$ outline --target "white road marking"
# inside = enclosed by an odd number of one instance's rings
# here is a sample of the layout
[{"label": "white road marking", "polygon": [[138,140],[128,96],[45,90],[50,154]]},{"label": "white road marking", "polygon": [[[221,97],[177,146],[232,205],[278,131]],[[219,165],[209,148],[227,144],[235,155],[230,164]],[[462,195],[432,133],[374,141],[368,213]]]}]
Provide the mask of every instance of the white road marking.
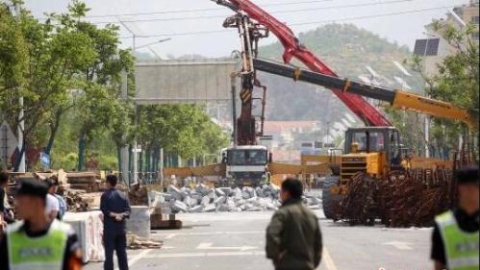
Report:
[{"label": "white road marking", "polygon": [[[188,233],[180,233],[174,234],[176,238],[176,236],[202,236],[221,235],[240,235],[259,234],[265,234],[265,231],[246,231],[232,232],[224,231],[220,231],[218,232],[208,232]],[[169,237],[173,234],[153,234],[156,236],[162,236]]]},{"label": "white road marking", "polygon": [[200,253],[196,252],[188,253],[182,253],[160,254],[153,254],[145,256],[143,257],[146,258],[150,259],[169,258],[179,258],[212,257],[233,257],[260,256],[264,256],[267,254],[266,253],[262,251],[258,251],[250,252],[252,251],[248,252],[214,252]]},{"label": "white road marking", "polygon": [[[135,256],[128,262],[129,268],[131,268],[135,263],[144,258],[153,250],[150,249],[148,250],[144,250]],[[116,268],[116,270],[119,270],[119,268]]]},{"label": "white road marking", "polygon": [[171,239],[175,237],[176,236],[178,235],[175,234],[170,234],[164,238],[167,239]]},{"label": "white road marking", "polygon": [[382,245],[389,245],[394,247],[400,250],[410,250],[414,249],[410,246],[410,243],[396,241],[392,242],[385,243]]},{"label": "white road marking", "polygon": [[213,247],[213,243],[202,243],[198,245],[196,249],[203,250],[236,250],[245,251],[254,250],[258,248],[256,247],[249,246],[233,247]]},{"label": "white road marking", "polygon": [[338,269],[335,264],[331,256],[330,255],[329,251],[325,248],[323,250],[323,260],[325,263],[328,270],[338,270]]}]

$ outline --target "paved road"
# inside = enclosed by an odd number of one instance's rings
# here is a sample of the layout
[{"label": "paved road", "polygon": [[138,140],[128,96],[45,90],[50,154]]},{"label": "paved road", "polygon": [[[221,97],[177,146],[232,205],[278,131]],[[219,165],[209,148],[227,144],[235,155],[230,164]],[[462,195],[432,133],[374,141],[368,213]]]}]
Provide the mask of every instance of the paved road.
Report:
[{"label": "paved road", "polygon": [[[136,270],[168,269],[177,270],[266,270],[273,269],[272,265],[265,257],[264,248],[265,244],[264,231],[272,214],[268,212],[256,213],[225,213],[191,214],[179,216],[187,227],[180,231],[163,231],[153,232],[154,239],[164,240],[164,248],[157,250],[133,251],[129,253],[131,269]],[[431,264],[428,259],[429,255],[429,249],[430,229],[386,229],[380,226],[372,227],[353,227],[340,223],[335,224],[324,219],[322,210],[317,210],[325,240],[326,248],[320,270],[377,270],[381,269],[390,270],[424,270],[431,269]],[[85,270],[102,270],[102,264],[89,264]]]}]

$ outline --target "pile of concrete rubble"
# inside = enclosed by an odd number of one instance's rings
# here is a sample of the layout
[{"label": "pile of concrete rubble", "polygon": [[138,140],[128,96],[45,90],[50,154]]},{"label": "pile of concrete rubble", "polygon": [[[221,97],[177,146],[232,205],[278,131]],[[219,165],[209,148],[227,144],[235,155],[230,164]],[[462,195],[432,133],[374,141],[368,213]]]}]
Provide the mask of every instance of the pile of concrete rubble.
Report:
[{"label": "pile of concrete rubble", "polygon": [[[193,189],[186,187],[179,189],[174,186],[169,186],[167,194],[153,191],[150,194],[151,201],[155,201],[158,207],[163,208],[162,212],[186,213],[223,212],[237,212],[274,211],[278,209],[281,205],[279,197],[279,187],[272,184],[257,188],[245,187],[243,189],[226,187],[218,188],[210,188],[200,183]],[[313,209],[319,209],[322,201],[316,197],[306,196],[303,202]]]}]

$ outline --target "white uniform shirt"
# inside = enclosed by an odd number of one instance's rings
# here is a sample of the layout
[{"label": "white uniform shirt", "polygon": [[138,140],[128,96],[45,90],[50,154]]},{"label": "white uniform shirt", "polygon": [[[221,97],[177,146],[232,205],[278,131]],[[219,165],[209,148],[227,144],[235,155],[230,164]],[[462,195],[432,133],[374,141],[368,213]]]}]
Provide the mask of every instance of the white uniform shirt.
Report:
[{"label": "white uniform shirt", "polygon": [[46,214],[49,215],[52,211],[56,211],[59,212],[60,208],[58,199],[54,196],[50,194],[48,194],[46,200]]}]

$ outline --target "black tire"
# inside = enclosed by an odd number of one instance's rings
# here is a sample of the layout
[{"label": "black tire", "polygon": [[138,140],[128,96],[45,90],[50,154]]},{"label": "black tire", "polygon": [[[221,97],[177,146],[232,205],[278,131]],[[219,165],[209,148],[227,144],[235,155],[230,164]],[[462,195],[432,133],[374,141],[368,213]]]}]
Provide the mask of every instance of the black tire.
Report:
[{"label": "black tire", "polygon": [[340,213],[335,213],[335,208],[339,209],[335,206],[339,204],[343,196],[341,195],[332,195],[330,191],[330,188],[337,185],[339,181],[339,176],[328,176],[324,181],[322,193],[323,210],[325,215],[327,219],[332,219],[335,221],[339,220]]}]

